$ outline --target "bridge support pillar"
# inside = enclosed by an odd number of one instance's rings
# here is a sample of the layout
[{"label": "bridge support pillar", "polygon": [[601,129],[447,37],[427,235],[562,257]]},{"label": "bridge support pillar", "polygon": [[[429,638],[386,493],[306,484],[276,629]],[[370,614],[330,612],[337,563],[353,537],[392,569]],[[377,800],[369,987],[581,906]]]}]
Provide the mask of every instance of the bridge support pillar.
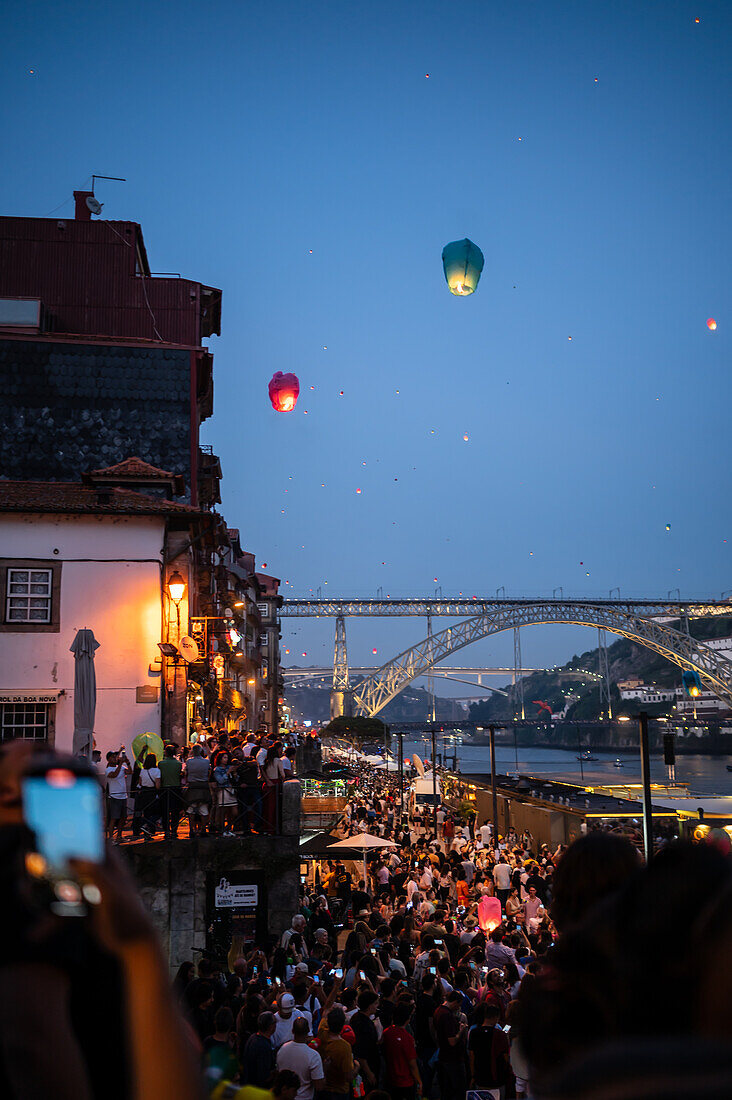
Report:
[{"label": "bridge support pillar", "polygon": [[331,719],[339,717],[353,717],[353,696],[351,691],[340,691],[332,690],[330,698],[330,711]]}]

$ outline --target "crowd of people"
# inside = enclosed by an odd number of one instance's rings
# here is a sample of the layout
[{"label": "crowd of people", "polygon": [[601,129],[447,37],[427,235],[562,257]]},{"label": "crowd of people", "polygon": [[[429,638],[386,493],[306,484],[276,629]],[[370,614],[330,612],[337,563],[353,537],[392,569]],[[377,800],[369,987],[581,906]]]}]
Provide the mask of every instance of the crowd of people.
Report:
[{"label": "crowd of people", "polygon": [[[207,960],[182,968],[175,980],[211,1080],[219,1080],[223,1050],[227,1077],[242,1087],[280,1087],[285,1073],[298,1075],[297,1100],[348,1100],[365,1095],[371,1100],[464,1099],[472,1093],[499,1098],[552,1094],[551,1074],[563,1069],[576,1036],[596,1026],[598,990],[594,990],[593,1017],[575,1019],[572,1001],[579,957],[587,967],[584,990],[592,983],[593,966],[585,946],[569,951],[590,912],[601,922],[602,906],[635,887],[643,873],[641,853],[628,840],[600,832],[589,834],[569,847],[536,844],[529,832],[494,837],[490,823],[461,818],[443,806],[403,817],[395,781],[382,773],[361,777],[356,796],[349,801],[338,832],[342,837],[365,832],[393,843],[370,857],[365,877],[360,864],[324,857],[303,889],[300,910],[283,936],[252,945],[225,968]],[[501,923],[480,926],[482,898],[500,899]],[[609,974],[602,973],[602,992],[611,1001]],[[677,850],[672,845],[653,865],[654,871]],[[556,971],[555,958],[567,968]]]},{"label": "crowd of people", "polygon": [[[18,788],[31,749],[26,744],[0,747],[0,838],[5,952],[0,956],[0,1095],[195,1100],[293,1100],[511,1100],[614,1100],[723,1097],[732,1094],[732,877],[729,853],[709,844],[669,843],[647,865],[629,839],[594,830],[565,848],[537,843],[529,832],[494,835],[491,825],[442,807],[406,807],[394,777],[363,767],[334,837],[368,835],[383,841],[364,862],[331,857],[330,840],[302,885],[299,908],[282,934],[233,941],[227,959],[205,955],[181,964],[172,984],[152,926],[116,853],[83,871],[93,899],[89,922],[54,921],[32,901],[22,870],[29,844]],[[206,760],[206,783],[242,746],[219,741],[186,758]]]},{"label": "crowd of people", "polygon": [[124,748],[106,753],[105,766],[97,765],[106,794],[108,839],[118,842],[128,835],[148,840],[161,832],[165,838],[178,837],[181,820],[187,819],[189,836],[211,834],[227,836],[242,834],[277,832],[281,784],[292,777],[296,747],[261,733],[233,734],[207,727],[191,745],[181,747],[168,743],[159,758],[153,751],[144,751],[132,762]]}]

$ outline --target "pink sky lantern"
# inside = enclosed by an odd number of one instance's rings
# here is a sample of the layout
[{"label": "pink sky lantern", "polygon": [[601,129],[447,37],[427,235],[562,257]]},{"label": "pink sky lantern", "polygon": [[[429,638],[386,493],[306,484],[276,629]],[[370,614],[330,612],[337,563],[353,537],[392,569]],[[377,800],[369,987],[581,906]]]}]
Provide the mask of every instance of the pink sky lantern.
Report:
[{"label": "pink sky lantern", "polygon": [[484,933],[489,934],[502,923],[502,910],[500,901],[497,897],[483,896],[478,903],[478,917],[480,928]]},{"label": "pink sky lantern", "polygon": [[274,409],[280,412],[292,411],[296,405],[300,390],[298,377],[293,373],[284,374],[278,371],[273,376],[269,383],[268,389],[270,400]]}]

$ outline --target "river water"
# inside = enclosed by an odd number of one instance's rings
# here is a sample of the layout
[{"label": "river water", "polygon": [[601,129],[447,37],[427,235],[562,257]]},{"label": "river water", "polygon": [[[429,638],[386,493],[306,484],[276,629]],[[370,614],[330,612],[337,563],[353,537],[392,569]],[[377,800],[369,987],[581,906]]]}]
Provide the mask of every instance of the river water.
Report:
[{"label": "river water", "polygon": [[[583,782],[580,766],[576,752],[542,747],[518,747],[518,769],[513,746],[496,745],[496,772],[506,774],[517,770],[522,774],[540,775],[579,783]],[[732,773],[726,771],[726,764],[732,761],[731,757],[699,755],[676,755],[676,782],[688,785],[691,794],[708,795],[732,795]],[[597,760],[583,763],[584,783],[589,785],[637,783],[641,782],[639,754],[626,752],[616,755],[596,752]],[[460,769],[464,774],[481,774],[490,772],[489,746],[471,746],[458,743],[455,748]],[[653,782],[669,783],[668,768],[664,765],[662,755],[654,753],[651,757],[651,777]],[[430,743],[423,739],[409,742],[405,736],[404,755],[410,756],[415,752],[423,758],[431,754]],[[448,744],[446,764],[452,760],[452,745]],[[443,752],[442,740],[438,737],[437,752]],[[613,765],[618,758],[624,765],[618,769]]]}]

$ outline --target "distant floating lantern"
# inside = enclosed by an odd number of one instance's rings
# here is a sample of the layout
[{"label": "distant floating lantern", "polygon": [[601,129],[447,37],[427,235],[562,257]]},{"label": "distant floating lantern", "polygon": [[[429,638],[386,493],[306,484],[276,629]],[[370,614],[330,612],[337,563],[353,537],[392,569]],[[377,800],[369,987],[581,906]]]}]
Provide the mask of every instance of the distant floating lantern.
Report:
[{"label": "distant floating lantern", "polygon": [[377,654],[377,648],[374,648],[373,647],[372,652],[374,655]]},{"label": "distant floating lantern", "polygon": [[446,245],[442,253],[443,266],[446,280],[451,293],[458,296],[466,296],[473,293],[477,287],[484,264],[484,258],[482,250],[467,238],[462,240],[452,242]]},{"label": "distant floating lantern", "polygon": [[296,405],[300,390],[298,377],[294,374],[288,373],[276,372],[269,383],[268,389],[270,400],[274,409],[280,412],[292,411]]},{"label": "distant floating lantern", "polygon": [[714,318],[710,317],[706,322],[707,326],[710,331],[715,331],[717,328],[717,323]]},{"label": "distant floating lantern", "polygon": [[478,903],[478,917],[480,928],[484,933],[489,934],[495,930],[502,922],[502,909],[500,900],[497,897],[483,896]]},{"label": "distant floating lantern", "polygon": [[665,527],[666,531],[670,531],[671,530],[671,526],[670,524],[666,524]]}]

